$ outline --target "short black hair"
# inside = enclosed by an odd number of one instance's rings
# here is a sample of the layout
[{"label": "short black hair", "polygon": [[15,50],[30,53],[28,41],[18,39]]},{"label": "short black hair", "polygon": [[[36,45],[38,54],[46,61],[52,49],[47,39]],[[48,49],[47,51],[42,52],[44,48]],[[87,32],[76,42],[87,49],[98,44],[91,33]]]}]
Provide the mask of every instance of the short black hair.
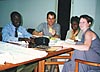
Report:
[{"label": "short black hair", "polygon": [[92,25],[93,21],[93,18],[91,16],[87,15],[81,15],[80,18],[85,18],[89,24],[90,21]]},{"label": "short black hair", "polygon": [[10,15],[10,16],[12,20],[13,16],[17,15],[17,16],[21,18],[20,12],[19,14],[17,11],[13,11]]},{"label": "short black hair", "polygon": [[71,24],[73,24],[73,22],[77,22],[78,25],[79,23],[79,17],[77,16],[73,16],[71,19]]},{"label": "short black hair", "polygon": [[51,15],[54,15],[54,18],[56,18],[56,14],[54,12],[50,11],[47,13],[47,19],[49,14]]}]

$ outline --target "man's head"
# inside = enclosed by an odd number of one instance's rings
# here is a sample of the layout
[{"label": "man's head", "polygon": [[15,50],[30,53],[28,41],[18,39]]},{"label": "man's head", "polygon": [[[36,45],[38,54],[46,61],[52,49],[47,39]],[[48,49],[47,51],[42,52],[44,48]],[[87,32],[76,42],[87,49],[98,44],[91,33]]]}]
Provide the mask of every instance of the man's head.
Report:
[{"label": "man's head", "polygon": [[21,16],[18,12],[14,11],[15,12],[12,12],[10,16],[11,18],[12,23],[15,27],[19,27],[21,24]]},{"label": "man's head", "polygon": [[53,12],[51,11],[47,13],[47,22],[49,26],[51,26],[55,23],[56,19],[56,14]]},{"label": "man's head", "polygon": [[71,27],[74,31],[75,30],[79,29],[79,19],[76,15],[75,17],[72,17],[71,20]]}]

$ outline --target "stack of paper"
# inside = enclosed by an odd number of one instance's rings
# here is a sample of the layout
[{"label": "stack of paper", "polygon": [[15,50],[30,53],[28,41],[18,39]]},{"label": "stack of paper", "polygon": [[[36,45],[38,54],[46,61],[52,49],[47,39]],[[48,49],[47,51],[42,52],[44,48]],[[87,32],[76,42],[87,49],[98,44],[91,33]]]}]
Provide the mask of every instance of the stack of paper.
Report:
[{"label": "stack of paper", "polygon": [[[40,58],[46,56],[48,53],[44,51],[35,50],[31,48],[24,48],[24,47],[12,44],[1,42],[0,43],[0,50],[2,53],[3,58],[4,62],[14,63],[14,64],[26,61],[31,60],[36,58]],[[0,59],[2,59],[1,56]]]},{"label": "stack of paper", "polygon": [[50,40],[49,46],[62,46],[62,43],[65,43],[63,42],[71,44],[75,44],[77,42],[73,42],[75,41],[70,39],[62,40],[58,40],[60,39],[56,40],[58,39],[54,40]]}]

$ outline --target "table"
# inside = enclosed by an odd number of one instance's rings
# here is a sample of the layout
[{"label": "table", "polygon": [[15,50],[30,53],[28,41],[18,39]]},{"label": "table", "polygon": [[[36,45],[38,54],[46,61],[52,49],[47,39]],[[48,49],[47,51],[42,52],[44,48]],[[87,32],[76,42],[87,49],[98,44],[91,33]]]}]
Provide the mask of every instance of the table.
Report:
[{"label": "table", "polygon": [[44,68],[43,70],[44,67],[42,67],[42,63],[43,61],[42,60],[52,57],[62,54],[66,53],[67,52],[73,51],[75,49],[71,48],[67,48],[69,49],[64,49],[59,51],[49,52],[48,51],[48,55],[44,57],[40,58],[38,58],[31,60],[20,63],[15,64],[7,63],[3,65],[0,65],[0,71],[4,70],[18,66],[25,64],[27,64],[33,62],[38,62],[39,60],[39,72],[44,72]]}]

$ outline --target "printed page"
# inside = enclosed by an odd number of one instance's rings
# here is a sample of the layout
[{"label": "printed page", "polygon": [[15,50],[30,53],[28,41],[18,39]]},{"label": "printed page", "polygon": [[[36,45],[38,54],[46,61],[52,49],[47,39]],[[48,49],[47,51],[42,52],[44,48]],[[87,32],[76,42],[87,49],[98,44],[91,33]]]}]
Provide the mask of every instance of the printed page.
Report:
[{"label": "printed page", "polygon": [[[31,48],[27,48],[20,46],[12,44],[1,42],[0,43],[0,51],[5,52],[4,57],[6,62],[13,63],[15,64],[18,63],[30,60],[37,58],[40,58],[46,56],[48,53],[44,51],[35,50]],[[5,56],[5,54],[6,54],[6,55]]]}]

